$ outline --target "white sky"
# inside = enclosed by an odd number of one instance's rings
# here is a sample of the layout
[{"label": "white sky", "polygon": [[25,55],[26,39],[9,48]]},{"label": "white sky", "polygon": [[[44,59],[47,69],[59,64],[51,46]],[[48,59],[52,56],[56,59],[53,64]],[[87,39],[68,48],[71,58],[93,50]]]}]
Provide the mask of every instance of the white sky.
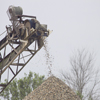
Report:
[{"label": "white sky", "polygon": [[[7,10],[10,5],[19,6],[21,6],[23,9],[23,13],[26,15],[32,15],[37,17],[41,24],[46,24],[48,25],[48,29],[53,30],[52,34],[48,37],[49,46],[50,50],[50,54],[54,57],[52,69],[54,74],[58,76],[60,75],[59,72],[60,70],[64,70],[69,68],[70,67],[69,60],[71,55],[73,55],[73,51],[79,49],[86,48],[87,51],[92,52],[92,51],[96,53],[96,66],[99,66],[100,64],[100,60],[99,62],[100,56],[100,10],[100,0],[2,0],[0,3],[0,32],[1,34],[4,30],[5,32],[5,26],[11,24],[8,17],[6,13]],[[34,72],[38,73],[42,75],[46,75],[47,77],[48,71],[47,66],[45,63],[44,53],[43,47],[36,55],[25,67],[19,74],[17,77],[23,77],[24,73],[28,73],[30,70]],[[0,40],[2,39],[0,36]]]}]

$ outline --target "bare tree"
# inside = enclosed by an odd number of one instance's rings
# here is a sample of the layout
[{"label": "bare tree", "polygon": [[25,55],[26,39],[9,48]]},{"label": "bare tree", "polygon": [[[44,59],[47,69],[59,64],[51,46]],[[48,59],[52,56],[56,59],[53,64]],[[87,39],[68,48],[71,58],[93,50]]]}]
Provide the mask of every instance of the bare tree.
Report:
[{"label": "bare tree", "polygon": [[82,100],[100,100],[100,83],[99,76],[99,72],[98,68],[97,71],[94,65],[94,57],[92,52],[92,54],[88,52],[85,51],[85,49],[84,49],[80,51],[79,49],[75,55],[71,57],[70,61],[71,67],[71,71],[69,72],[64,71],[62,72],[61,73],[65,81],[77,94],[81,99]]}]

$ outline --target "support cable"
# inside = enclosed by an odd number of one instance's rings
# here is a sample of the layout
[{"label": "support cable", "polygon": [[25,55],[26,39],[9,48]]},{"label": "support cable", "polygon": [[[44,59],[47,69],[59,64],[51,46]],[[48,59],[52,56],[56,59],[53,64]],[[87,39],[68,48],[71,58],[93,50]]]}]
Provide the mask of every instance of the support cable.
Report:
[{"label": "support cable", "polygon": [[4,32],[0,34],[0,36],[4,34],[6,31],[4,31]]}]

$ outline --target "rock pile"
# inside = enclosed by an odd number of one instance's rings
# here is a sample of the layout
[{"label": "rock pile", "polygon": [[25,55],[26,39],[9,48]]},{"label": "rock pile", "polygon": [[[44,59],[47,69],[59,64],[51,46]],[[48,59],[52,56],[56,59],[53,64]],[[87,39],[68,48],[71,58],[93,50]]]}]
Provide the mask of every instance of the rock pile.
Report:
[{"label": "rock pile", "polygon": [[22,100],[80,100],[78,96],[69,88],[71,87],[69,87],[63,82],[59,79],[54,76],[52,76],[50,77],[37,88],[33,91],[27,96]]}]

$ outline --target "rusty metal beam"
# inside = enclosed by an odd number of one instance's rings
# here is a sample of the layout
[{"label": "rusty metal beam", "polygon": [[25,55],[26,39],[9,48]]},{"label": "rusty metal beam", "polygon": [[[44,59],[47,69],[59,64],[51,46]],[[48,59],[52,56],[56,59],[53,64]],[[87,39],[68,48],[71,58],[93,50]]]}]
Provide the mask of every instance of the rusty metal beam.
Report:
[{"label": "rusty metal beam", "polygon": [[[13,62],[16,57],[30,45],[34,40],[35,39],[31,39],[29,38],[33,35],[31,34],[34,34],[36,30],[33,29],[32,33],[30,33],[28,37],[25,38],[25,40],[20,40],[21,44],[20,42],[20,45],[15,48],[16,49],[12,48],[15,49],[4,58],[2,60],[0,63],[0,69],[2,69],[7,65],[6,69],[12,62]],[[17,55],[16,53],[17,51]],[[15,51],[16,51],[16,52],[15,53]],[[3,70],[3,72],[4,72],[4,71]],[[1,75],[1,74],[0,73],[0,75]]]},{"label": "rusty metal beam", "polygon": [[26,15],[16,15],[16,17],[21,18],[19,17],[24,17],[35,18],[36,20],[36,16],[32,16]]},{"label": "rusty metal beam", "polygon": [[17,66],[15,65],[24,66],[24,64],[22,63],[13,63],[10,65]]},{"label": "rusty metal beam", "polygon": [[10,66],[9,67],[9,68],[14,75],[15,75],[14,71],[12,70]]},{"label": "rusty metal beam", "polygon": [[[19,48],[19,47],[19,46],[15,48],[18,52],[18,54],[16,54],[16,52],[14,50],[10,53],[12,54],[8,57],[6,58],[8,59],[4,60],[4,61],[8,62],[5,60],[10,59],[10,56],[12,57],[11,59],[11,61],[9,61],[7,65],[5,64],[3,71],[4,73],[6,69],[9,68],[13,75],[11,79],[9,80],[7,76],[7,84],[5,85],[0,85],[0,90],[1,88],[0,93],[4,92],[3,91],[10,83],[18,74],[25,66],[32,58],[42,47],[44,44],[43,42],[45,38],[40,38],[42,39],[38,38],[38,48],[37,50],[36,47],[37,43],[36,45],[37,42],[33,39],[31,39],[28,37],[26,38],[27,42],[27,43],[23,49],[22,48],[24,46],[20,46],[20,47],[20,49],[17,49],[18,48]],[[24,56],[20,58],[20,56],[17,60],[17,57],[23,53],[25,51],[29,52],[31,53],[26,56]],[[31,45],[33,42],[35,42],[34,47],[35,45],[35,48],[32,50],[31,50],[28,48],[30,44]],[[26,62],[25,61],[22,63],[20,63],[20,60],[26,57],[29,56]],[[14,69],[16,68],[16,72],[14,72]],[[17,63],[13,63],[17,61],[18,61]],[[22,42],[19,44],[22,45]],[[15,57],[14,58],[12,56],[14,55]],[[11,65],[12,67],[8,67]],[[22,50],[21,52],[20,50],[21,49]],[[34,51],[36,52],[31,52]],[[8,75],[9,77],[9,72]],[[42,44],[41,42],[42,40]],[[14,59],[12,60],[12,58]],[[14,65],[15,67],[13,67]],[[0,75],[2,75],[1,73]]]}]

